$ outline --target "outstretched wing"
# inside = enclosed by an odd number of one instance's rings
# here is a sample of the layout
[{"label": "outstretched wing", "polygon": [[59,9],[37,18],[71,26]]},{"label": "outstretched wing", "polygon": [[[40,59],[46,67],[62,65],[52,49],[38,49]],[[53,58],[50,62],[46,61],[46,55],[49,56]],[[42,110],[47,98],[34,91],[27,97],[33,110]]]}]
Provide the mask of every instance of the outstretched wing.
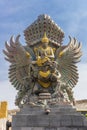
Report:
[{"label": "outstretched wing", "polygon": [[68,45],[67,46],[63,46],[58,49],[57,48],[56,54],[56,58],[59,65],[59,70],[61,74],[61,78],[60,80],[65,83],[71,87],[73,87],[77,84],[79,76],[78,78],[78,70],[76,64],[77,63],[80,61],[80,58],[82,54],[81,49],[81,43],[77,43],[79,42],[74,38],[69,37],[70,39],[70,41]]},{"label": "outstretched wing", "polygon": [[20,35],[18,35],[15,40],[15,42],[12,36],[10,39],[10,43],[6,42],[5,41],[6,50],[3,50],[4,54],[6,55],[5,59],[11,63],[9,70],[9,77],[12,84],[13,86],[14,84],[14,87],[18,90],[22,89],[25,85],[26,87],[26,81],[25,83],[24,78],[28,76],[28,73],[29,65],[31,61],[31,56],[29,52],[25,50],[27,49],[21,45],[19,41],[19,39]]}]

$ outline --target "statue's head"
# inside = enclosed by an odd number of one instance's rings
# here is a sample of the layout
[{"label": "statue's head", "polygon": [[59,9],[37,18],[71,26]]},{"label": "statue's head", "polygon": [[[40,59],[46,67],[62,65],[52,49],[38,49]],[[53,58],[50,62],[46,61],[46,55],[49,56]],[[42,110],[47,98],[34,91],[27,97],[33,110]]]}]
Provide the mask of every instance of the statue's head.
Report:
[{"label": "statue's head", "polygon": [[49,42],[49,40],[46,34],[46,33],[45,31],[43,38],[41,40],[43,44],[41,44],[45,47],[47,47]]}]

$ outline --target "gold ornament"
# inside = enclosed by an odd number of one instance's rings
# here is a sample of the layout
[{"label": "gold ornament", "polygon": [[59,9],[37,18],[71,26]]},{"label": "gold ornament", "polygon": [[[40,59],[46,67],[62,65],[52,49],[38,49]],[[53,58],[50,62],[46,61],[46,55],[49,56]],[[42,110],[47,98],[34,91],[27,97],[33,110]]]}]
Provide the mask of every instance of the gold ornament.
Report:
[{"label": "gold ornament", "polygon": [[29,52],[26,52],[26,57],[29,58],[30,58],[30,56]]},{"label": "gold ornament", "polygon": [[41,41],[43,42],[41,43],[49,43],[49,40],[46,34],[46,32],[45,32],[43,37]]}]

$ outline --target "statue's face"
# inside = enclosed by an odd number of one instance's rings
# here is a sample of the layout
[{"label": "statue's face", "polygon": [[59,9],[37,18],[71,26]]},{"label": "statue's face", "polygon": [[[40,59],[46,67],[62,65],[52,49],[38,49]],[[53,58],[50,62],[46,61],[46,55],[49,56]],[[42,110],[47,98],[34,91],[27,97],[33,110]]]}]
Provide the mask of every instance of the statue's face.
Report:
[{"label": "statue's face", "polygon": [[42,44],[43,48],[47,48],[48,44],[47,42],[46,42]]}]

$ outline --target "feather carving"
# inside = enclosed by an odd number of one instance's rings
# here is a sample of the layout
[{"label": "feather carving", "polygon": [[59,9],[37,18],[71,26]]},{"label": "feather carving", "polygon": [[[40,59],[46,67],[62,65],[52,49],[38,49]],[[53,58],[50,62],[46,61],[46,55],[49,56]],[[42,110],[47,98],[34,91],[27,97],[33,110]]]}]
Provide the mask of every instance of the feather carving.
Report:
[{"label": "feather carving", "polygon": [[79,62],[82,55],[81,48],[81,43],[77,43],[79,42],[74,38],[72,38],[69,36],[70,41],[68,45],[64,46],[65,47],[61,46],[58,50],[57,48],[56,55],[56,59],[59,65],[59,70],[61,74],[61,81],[64,82],[71,87],[73,87],[77,84],[79,76],[78,78],[78,72],[76,64],[77,63]]}]

